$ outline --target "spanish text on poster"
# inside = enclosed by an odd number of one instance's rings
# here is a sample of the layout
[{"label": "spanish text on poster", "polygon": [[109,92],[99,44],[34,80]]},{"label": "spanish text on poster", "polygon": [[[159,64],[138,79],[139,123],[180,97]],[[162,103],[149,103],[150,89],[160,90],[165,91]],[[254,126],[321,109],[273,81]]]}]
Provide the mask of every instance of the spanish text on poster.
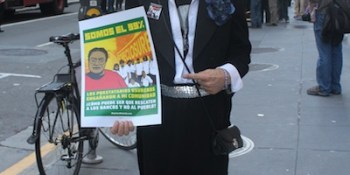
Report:
[{"label": "spanish text on poster", "polygon": [[111,127],[116,120],[132,120],[135,126],[161,124],[161,112],[159,76],[155,53],[144,8],[139,7],[132,9],[85,20],[79,22],[80,33],[81,37],[82,81],[81,118],[81,127]]}]

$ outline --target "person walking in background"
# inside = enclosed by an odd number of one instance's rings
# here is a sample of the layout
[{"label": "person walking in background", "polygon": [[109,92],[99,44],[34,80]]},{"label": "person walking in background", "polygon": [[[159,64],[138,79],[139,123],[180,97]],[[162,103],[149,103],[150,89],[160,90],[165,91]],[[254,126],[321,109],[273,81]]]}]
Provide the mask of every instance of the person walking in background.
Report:
[{"label": "person walking in background", "polygon": [[107,13],[107,0],[101,0],[100,6],[101,8],[102,13],[105,14]]},{"label": "person walking in background", "polygon": [[108,0],[108,4],[107,2],[108,6],[107,11],[109,13],[113,13],[115,10],[114,6],[115,2],[115,0]]},{"label": "person walking in background", "polygon": [[5,3],[5,0],[0,0],[0,32],[4,32],[1,28],[3,18],[4,18],[5,5],[4,1]]},{"label": "person walking in background", "polygon": [[[251,46],[245,12],[244,0],[219,0],[215,1],[193,0],[162,0],[157,1],[145,0],[126,1],[126,9],[143,5],[148,14],[161,14],[159,15],[149,15],[150,29],[157,57],[161,87],[162,121],[161,125],[143,126],[137,127],[137,152],[140,175],[228,175],[228,155],[215,155],[212,149],[214,131],[208,117],[212,119],[215,129],[220,130],[226,128],[231,125],[230,120],[233,93],[242,88],[242,77],[248,72],[250,60]],[[111,129],[112,133],[120,135],[128,134],[135,127],[131,121],[116,121]]]},{"label": "person walking in background", "polygon": [[125,0],[116,0],[116,9],[117,11],[121,11],[123,8],[122,9],[123,1]]},{"label": "person walking in background", "polygon": [[280,22],[284,22],[289,23],[288,8],[290,1],[291,0],[278,0],[278,4],[279,8],[278,7],[279,11],[278,9],[279,13],[279,20]]},{"label": "person walking in background", "polygon": [[250,0],[250,10],[251,24],[251,28],[261,28],[262,26],[262,20],[261,22],[262,16],[261,17],[262,13],[262,11],[261,13],[262,7],[262,0]]},{"label": "person walking in background", "polygon": [[[268,0],[262,0],[262,9],[261,14],[262,12],[261,19],[262,23],[268,23],[266,24],[270,23],[270,12],[269,7]],[[265,17],[265,22],[264,20]]]},{"label": "person walking in background", "polygon": [[279,18],[278,15],[278,1],[276,0],[268,0],[269,7],[270,13],[270,23],[266,24],[269,26],[277,26]]},{"label": "person walking in background", "polygon": [[[329,96],[330,94],[337,95],[341,94],[342,88],[340,83],[343,61],[342,44],[343,34],[339,34],[335,37],[334,33],[327,33],[327,31],[323,31],[323,28],[327,11],[326,6],[333,1],[331,0],[310,0],[310,6],[313,7],[318,5],[316,12],[316,16],[314,26],[315,39],[318,52],[318,57],[316,71],[316,75],[317,85],[311,88],[307,89],[307,94],[311,95],[322,96]],[[332,37],[327,39],[327,35]]]},{"label": "person walking in background", "polygon": [[298,20],[301,20],[301,17],[304,13],[307,5],[307,1],[309,0],[294,0],[294,18]]}]

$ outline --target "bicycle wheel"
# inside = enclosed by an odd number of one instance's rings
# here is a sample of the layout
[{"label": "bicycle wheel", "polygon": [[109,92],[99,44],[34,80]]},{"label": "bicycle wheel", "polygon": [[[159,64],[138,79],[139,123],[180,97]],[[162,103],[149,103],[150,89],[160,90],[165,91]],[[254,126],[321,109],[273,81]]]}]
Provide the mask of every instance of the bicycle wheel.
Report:
[{"label": "bicycle wheel", "polygon": [[71,174],[78,175],[82,161],[83,145],[83,140],[79,138],[80,136],[79,111],[77,111],[77,106],[66,99],[58,98],[53,94],[46,94],[39,106],[37,114],[38,119],[36,127],[36,133],[39,136],[35,143],[35,150],[38,169],[41,175],[50,174],[62,174],[71,175]]},{"label": "bicycle wheel", "polygon": [[130,133],[126,136],[121,136],[115,135],[110,132],[110,128],[105,127],[103,128],[99,128],[100,131],[105,138],[110,142],[116,146],[124,150],[130,150],[136,148],[136,127],[134,131]]}]

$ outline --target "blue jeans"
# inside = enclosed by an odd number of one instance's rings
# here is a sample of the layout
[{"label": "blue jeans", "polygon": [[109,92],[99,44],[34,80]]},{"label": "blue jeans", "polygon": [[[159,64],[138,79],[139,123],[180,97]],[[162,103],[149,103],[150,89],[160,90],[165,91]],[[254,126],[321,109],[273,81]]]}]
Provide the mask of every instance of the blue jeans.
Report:
[{"label": "blue jeans", "polygon": [[262,25],[262,20],[261,22],[262,16],[261,17],[262,13],[262,0],[251,0],[250,3],[250,10],[251,26],[254,27],[261,27]]},{"label": "blue jeans", "polygon": [[318,50],[319,56],[317,63],[316,74],[316,78],[321,92],[328,94],[332,92],[339,93],[341,92],[341,86],[340,81],[343,61],[342,48],[342,43],[334,46],[330,43],[324,42],[322,39],[322,29],[325,17],[325,15],[323,14],[316,13],[316,20],[314,24],[314,29],[316,44]]}]

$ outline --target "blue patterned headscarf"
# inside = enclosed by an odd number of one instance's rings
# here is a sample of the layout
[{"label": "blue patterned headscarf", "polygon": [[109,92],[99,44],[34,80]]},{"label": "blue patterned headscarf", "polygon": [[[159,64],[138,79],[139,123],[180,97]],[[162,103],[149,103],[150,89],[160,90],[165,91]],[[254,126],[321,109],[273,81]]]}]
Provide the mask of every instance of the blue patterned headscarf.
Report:
[{"label": "blue patterned headscarf", "polygon": [[207,4],[207,8],[208,14],[211,19],[215,21],[216,24],[220,26],[224,24],[230,19],[232,14],[234,13],[235,9],[234,5],[232,4],[230,0],[205,0],[205,1]]}]

